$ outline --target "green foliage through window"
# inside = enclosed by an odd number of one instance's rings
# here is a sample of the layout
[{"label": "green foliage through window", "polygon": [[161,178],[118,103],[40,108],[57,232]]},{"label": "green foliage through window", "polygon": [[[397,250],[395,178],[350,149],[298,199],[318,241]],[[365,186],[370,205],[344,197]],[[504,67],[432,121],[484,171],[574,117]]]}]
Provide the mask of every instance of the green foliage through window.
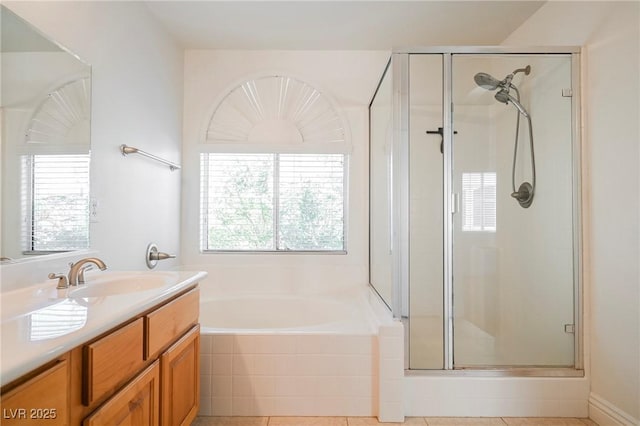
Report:
[{"label": "green foliage through window", "polygon": [[23,156],[23,178],[22,176],[24,229],[25,242],[24,247],[25,252],[55,252],[76,250],[89,248],[89,163],[90,159],[88,154],[72,155],[48,154]]},{"label": "green foliage through window", "polygon": [[203,154],[201,156],[202,251],[344,251],[344,230],[345,156],[340,154]]}]

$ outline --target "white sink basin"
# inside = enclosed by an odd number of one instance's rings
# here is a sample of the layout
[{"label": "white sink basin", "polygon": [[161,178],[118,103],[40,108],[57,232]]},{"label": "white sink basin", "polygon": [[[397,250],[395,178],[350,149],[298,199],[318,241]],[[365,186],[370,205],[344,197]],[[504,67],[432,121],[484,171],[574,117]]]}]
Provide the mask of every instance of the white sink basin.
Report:
[{"label": "white sink basin", "polygon": [[69,291],[68,296],[70,298],[103,297],[157,289],[171,284],[170,273],[163,273],[149,272],[145,273],[129,272],[116,272],[112,273],[106,272],[96,272],[95,274],[87,275],[87,283]]},{"label": "white sink basin", "polygon": [[2,321],[21,315],[42,309],[60,302],[66,298],[66,290],[56,290],[54,284],[52,287],[51,282],[41,283],[36,285],[3,293],[0,293],[0,317]]}]

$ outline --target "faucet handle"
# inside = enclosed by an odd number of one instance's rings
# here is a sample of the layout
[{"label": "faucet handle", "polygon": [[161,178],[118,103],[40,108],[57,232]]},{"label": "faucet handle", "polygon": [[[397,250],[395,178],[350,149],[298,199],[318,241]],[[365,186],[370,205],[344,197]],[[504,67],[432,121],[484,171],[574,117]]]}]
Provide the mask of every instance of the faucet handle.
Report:
[{"label": "faucet handle", "polygon": [[56,289],[64,289],[68,288],[68,283],[67,276],[63,274],[48,273],[48,278],[51,279],[58,279],[58,283]]}]

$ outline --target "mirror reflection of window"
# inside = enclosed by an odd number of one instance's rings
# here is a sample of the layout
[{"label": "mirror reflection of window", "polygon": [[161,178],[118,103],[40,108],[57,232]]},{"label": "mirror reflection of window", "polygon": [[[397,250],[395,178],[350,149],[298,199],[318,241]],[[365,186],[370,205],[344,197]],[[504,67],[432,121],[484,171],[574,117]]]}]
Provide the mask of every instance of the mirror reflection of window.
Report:
[{"label": "mirror reflection of window", "polygon": [[22,183],[24,252],[30,253],[59,252],[89,248],[89,154],[69,155],[57,155],[39,154],[23,156]]}]

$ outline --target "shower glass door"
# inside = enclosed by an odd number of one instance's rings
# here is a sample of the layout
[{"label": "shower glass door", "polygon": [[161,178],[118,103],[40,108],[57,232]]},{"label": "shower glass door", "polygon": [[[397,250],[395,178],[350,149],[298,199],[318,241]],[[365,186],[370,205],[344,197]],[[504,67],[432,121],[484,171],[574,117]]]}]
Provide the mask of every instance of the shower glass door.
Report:
[{"label": "shower glass door", "polygon": [[[452,188],[454,201],[452,258],[453,262],[453,368],[469,368],[507,366],[574,366],[574,219],[572,142],[571,55],[452,55],[452,71],[453,129],[456,133],[452,145]],[[517,153],[513,154],[517,138]]]},{"label": "shower glass door", "polygon": [[409,336],[409,368],[414,369],[444,369],[443,273],[443,123],[442,95],[443,91],[443,56],[438,54],[410,55],[409,62],[409,192],[409,316],[408,320]]}]

